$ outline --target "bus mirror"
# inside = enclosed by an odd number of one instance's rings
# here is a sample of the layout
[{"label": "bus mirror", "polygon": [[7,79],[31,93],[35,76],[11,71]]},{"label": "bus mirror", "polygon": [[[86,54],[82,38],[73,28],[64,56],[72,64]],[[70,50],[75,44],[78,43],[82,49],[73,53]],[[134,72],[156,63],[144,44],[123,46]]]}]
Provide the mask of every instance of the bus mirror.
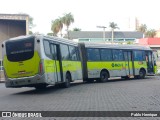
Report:
[{"label": "bus mirror", "polygon": [[4,47],[3,43],[2,45],[2,49]]}]

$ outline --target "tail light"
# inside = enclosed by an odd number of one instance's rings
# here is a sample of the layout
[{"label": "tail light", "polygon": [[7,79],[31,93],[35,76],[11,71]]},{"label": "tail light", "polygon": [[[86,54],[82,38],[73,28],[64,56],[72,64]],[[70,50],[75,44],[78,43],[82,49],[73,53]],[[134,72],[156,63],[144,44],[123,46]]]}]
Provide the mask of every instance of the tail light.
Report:
[{"label": "tail light", "polygon": [[42,62],[40,62],[39,67],[39,74],[43,74],[43,66]]}]

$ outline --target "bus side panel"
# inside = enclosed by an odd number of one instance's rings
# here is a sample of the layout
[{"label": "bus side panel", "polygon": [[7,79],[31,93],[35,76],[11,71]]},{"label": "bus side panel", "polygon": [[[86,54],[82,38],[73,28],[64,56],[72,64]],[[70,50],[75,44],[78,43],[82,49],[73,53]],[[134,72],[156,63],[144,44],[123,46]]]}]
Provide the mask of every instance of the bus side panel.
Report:
[{"label": "bus side panel", "polygon": [[100,73],[102,69],[105,69],[109,71],[110,77],[117,76],[124,76],[126,75],[125,66],[125,60],[124,62],[120,61],[109,62],[105,62],[101,61],[103,62],[87,62],[88,74],[88,78],[98,78],[100,77]]},{"label": "bus side panel", "polygon": [[141,68],[144,68],[146,71],[147,73],[147,65],[146,61],[134,61],[135,75],[139,75],[139,72]]},{"label": "bus side panel", "polygon": [[59,61],[52,60],[46,59],[44,61],[44,69],[46,82],[49,84],[53,84],[53,86],[56,82],[60,82],[61,81],[60,72]]},{"label": "bus side panel", "polygon": [[72,81],[79,79],[83,78],[82,77],[81,66],[81,62],[79,61],[62,61],[62,67],[63,71],[64,81],[65,81],[66,72],[70,72],[72,79]]},{"label": "bus side panel", "polygon": [[34,75],[38,74],[39,70],[40,56],[39,58],[38,51],[37,53],[35,50],[34,55],[31,59],[19,62],[10,62],[7,58],[7,56],[4,56],[4,66],[6,74],[8,78],[18,78],[30,76],[34,76]]}]

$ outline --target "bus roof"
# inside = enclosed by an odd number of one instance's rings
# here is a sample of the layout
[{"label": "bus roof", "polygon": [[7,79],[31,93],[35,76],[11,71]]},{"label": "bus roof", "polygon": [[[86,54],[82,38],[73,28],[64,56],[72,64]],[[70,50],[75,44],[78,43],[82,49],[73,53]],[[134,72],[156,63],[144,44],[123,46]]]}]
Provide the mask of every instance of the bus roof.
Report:
[{"label": "bus roof", "polygon": [[[128,45],[113,44],[97,43],[81,42],[79,44],[85,44],[85,47],[92,48],[106,48],[121,49],[131,49],[146,50],[153,50],[149,47],[148,47],[140,45],[130,45],[126,44]],[[8,39],[9,40],[5,40],[5,42],[10,41],[16,40],[25,39],[29,38],[34,37],[38,39],[44,39],[42,38],[49,40],[53,41],[53,42],[58,44],[59,43],[67,44],[72,45],[79,45],[77,44],[79,43],[71,40],[70,40],[62,38],[60,38],[53,36],[36,35],[35,35],[23,35],[25,36],[20,36]]]},{"label": "bus roof", "polygon": [[69,40],[64,38],[60,38],[53,36],[38,36],[40,37],[44,37],[42,38],[47,39],[53,41],[55,42],[53,43],[62,43],[72,45],[78,45],[78,43],[72,40]]},{"label": "bus roof", "polygon": [[138,50],[152,50],[150,47],[138,45],[132,45],[126,44],[128,45],[118,44],[108,44],[102,43],[104,44],[100,43],[84,43],[85,45],[85,47],[92,48],[106,48],[121,49],[130,49],[135,50],[133,49]]},{"label": "bus roof", "polygon": [[72,45],[78,45],[78,43],[74,41],[62,38],[54,37],[56,36],[51,36],[37,35],[26,35],[22,36],[14,37],[4,41],[5,42],[17,40],[21,40],[34,37],[34,38],[39,39],[45,39],[53,41],[55,43],[62,43]]}]

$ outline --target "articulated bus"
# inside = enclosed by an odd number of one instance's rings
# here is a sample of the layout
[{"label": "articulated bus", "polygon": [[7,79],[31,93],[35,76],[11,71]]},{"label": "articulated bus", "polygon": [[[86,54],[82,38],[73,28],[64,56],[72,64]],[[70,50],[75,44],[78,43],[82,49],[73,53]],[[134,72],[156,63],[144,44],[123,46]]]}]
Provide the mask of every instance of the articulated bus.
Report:
[{"label": "articulated bus", "polygon": [[127,79],[131,77],[143,79],[147,75],[154,75],[156,72],[156,66],[153,55],[152,51],[149,47],[130,45],[121,45],[103,44],[79,43],[80,49],[81,49],[82,61],[83,80],[90,81],[88,82],[93,82],[95,79],[100,82],[105,82],[111,77],[121,77],[125,79]]},{"label": "articulated bus", "polygon": [[55,38],[42,36],[38,35],[36,36],[32,35],[34,36],[23,36],[9,39],[2,44],[3,53],[4,69],[6,78],[6,82],[5,83],[6,87],[34,87],[38,89],[40,88],[44,88],[48,85],[54,85],[60,83],[65,87],[69,87],[71,82],[78,79],[82,79],[81,64],[78,49],[78,43],[72,42],[70,41],[72,40],[67,40],[54,37]]},{"label": "articulated bus", "polygon": [[41,35],[32,35],[30,36],[22,36],[10,39],[5,41],[2,45],[2,53],[4,69],[5,77],[6,78],[5,83],[6,87],[34,87],[37,89],[45,88],[48,85],[54,85],[59,84],[65,87],[69,87],[71,82],[77,80],[81,80],[89,82],[93,82],[95,80],[99,82],[105,82],[111,77],[121,77],[126,79],[132,76],[136,78],[145,78],[146,75],[151,74],[155,74],[156,70],[156,65],[154,61],[153,54],[151,49],[147,47],[126,45],[116,45],[98,44],[80,43],[74,42],[70,40],[54,37],[45,36]]}]

